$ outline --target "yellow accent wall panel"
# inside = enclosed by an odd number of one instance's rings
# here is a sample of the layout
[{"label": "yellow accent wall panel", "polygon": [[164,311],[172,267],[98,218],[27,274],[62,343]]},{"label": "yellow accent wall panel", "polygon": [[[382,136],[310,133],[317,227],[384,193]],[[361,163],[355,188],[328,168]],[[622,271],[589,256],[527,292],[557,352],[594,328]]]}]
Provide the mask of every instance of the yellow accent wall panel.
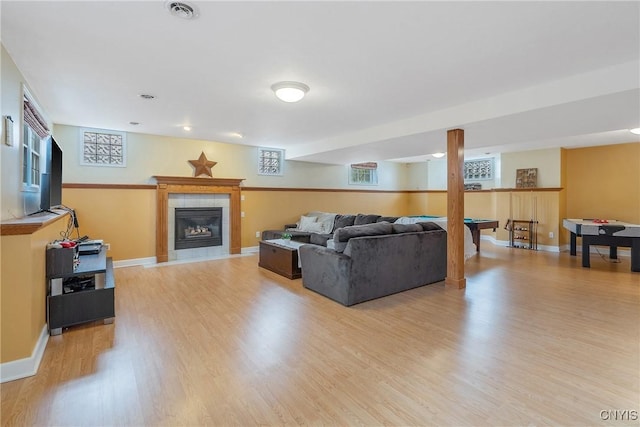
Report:
[{"label": "yellow accent wall panel", "polygon": [[398,216],[407,215],[406,193],[398,192],[358,192],[322,191],[271,191],[256,190],[242,191],[245,200],[241,202],[245,216],[242,220],[242,247],[248,247],[257,246],[260,239],[255,236],[256,232],[272,229],[282,229],[283,225],[298,221],[300,216],[311,211],[322,211],[347,214],[371,213],[389,216]]},{"label": "yellow accent wall panel", "polygon": [[447,216],[447,193],[440,191],[433,192],[425,191],[426,192],[407,193],[407,211],[406,215],[419,215],[423,214],[428,215]]},{"label": "yellow accent wall panel", "polygon": [[616,219],[640,225],[640,142],[633,143],[571,149],[566,150],[566,163],[567,171],[566,178],[567,216],[571,218],[597,218]]},{"label": "yellow accent wall panel", "polygon": [[108,255],[115,261],[151,257],[155,257],[156,209],[156,189],[129,189],[63,188],[63,203],[76,211],[80,227],[80,233],[94,239],[101,239],[110,244]]},{"label": "yellow accent wall panel", "polygon": [[32,234],[18,235],[5,235],[1,237],[0,246],[1,250],[0,257],[1,268],[0,273],[0,331],[1,335],[0,358],[0,363],[4,363],[30,357],[38,341],[43,327],[46,323],[46,298],[47,286],[45,273],[46,245],[51,241],[60,238],[60,232],[66,228],[69,216],[65,215],[58,220]]}]

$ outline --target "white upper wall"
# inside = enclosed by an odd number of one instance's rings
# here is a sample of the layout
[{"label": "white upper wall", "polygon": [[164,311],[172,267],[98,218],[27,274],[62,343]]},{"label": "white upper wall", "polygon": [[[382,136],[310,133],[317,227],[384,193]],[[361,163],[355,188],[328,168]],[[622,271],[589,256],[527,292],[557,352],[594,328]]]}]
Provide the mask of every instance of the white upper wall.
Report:
[{"label": "white upper wall", "polygon": [[[482,189],[505,188],[515,188],[517,169],[537,168],[537,187],[561,187],[561,148],[544,149],[528,151],[504,153],[493,156],[495,163],[495,178],[491,180],[469,180],[464,182],[477,182],[482,185]],[[408,189],[415,190],[447,190],[447,161],[445,157],[441,159],[432,159],[424,162],[408,164],[408,175],[409,182]]]},{"label": "white upper wall", "polygon": [[537,168],[537,187],[547,187],[556,188],[561,187],[561,148],[552,148],[548,149],[508,153],[502,154],[501,159],[502,165],[501,169],[502,177],[502,188],[516,188],[516,177],[517,169],[522,169]]},{"label": "white upper wall", "polygon": [[[37,96],[28,86],[24,77],[4,47],[0,44],[1,82],[1,115],[3,121],[5,116],[10,116],[13,121],[13,142],[11,146],[5,144],[5,132],[4,123],[0,123],[0,162],[1,166],[0,183],[0,219],[4,220],[24,216],[26,208],[24,203],[29,203],[30,207],[29,211],[33,211],[32,207],[39,205],[40,193],[22,192],[22,156],[21,152],[22,140],[22,116],[24,89],[26,87],[30,97],[41,107],[38,101]],[[46,120],[46,110],[40,110]],[[51,122],[47,123],[51,128]]]},{"label": "white upper wall", "polygon": [[155,175],[192,177],[194,170],[188,160],[197,159],[202,151],[208,159],[217,163],[211,170],[215,178],[244,178],[243,185],[254,187],[330,188],[345,189],[392,190],[404,189],[406,184],[406,167],[402,164],[387,162],[378,162],[378,186],[348,185],[349,165],[331,165],[293,161],[284,161],[284,176],[270,176],[258,175],[258,148],[249,146],[135,133],[127,133],[127,167],[109,167],[80,165],[80,128],[66,125],[54,125],[54,136],[63,149],[63,160],[64,166],[63,183],[95,183],[140,184],[156,183],[151,177]]}]

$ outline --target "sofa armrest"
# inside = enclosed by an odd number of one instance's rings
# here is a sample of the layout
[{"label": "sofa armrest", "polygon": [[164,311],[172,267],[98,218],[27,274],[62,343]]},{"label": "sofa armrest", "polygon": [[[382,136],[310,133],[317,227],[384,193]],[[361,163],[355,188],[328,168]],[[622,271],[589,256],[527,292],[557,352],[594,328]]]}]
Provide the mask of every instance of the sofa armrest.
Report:
[{"label": "sofa armrest", "polygon": [[304,245],[299,248],[302,270],[302,281],[305,288],[310,289],[344,305],[350,305],[349,290],[349,283],[351,262],[351,258],[343,254],[327,248],[315,245]]}]

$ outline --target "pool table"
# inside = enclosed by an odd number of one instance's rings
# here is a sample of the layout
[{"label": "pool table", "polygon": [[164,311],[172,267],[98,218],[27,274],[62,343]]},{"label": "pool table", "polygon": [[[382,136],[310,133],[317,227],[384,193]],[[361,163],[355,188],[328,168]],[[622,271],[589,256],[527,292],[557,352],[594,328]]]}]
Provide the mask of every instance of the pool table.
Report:
[{"label": "pool table", "polygon": [[570,256],[576,256],[576,243],[577,237],[582,237],[582,266],[590,268],[590,245],[597,245],[610,246],[609,255],[610,259],[617,259],[617,247],[631,247],[631,271],[636,272],[640,272],[640,225],[613,220],[571,219],[563,219],[563,227],[570,231]]},{"label": "pool table", "polygon": [[[464,218],[464,222],[466,226],[470,229],[473,241],[476,246],[477,253],[480,251],[480,238],[481,230],[486,229],[493,229],[494,232],[499,226],[498,220],[476,219],[468,218]],[[445,217],[431,215],[421,215],[417,217],[424,218],[447,218]]]},{"label": "pool table", "polygon": [[486,229],[493,229],[494,232],[498,228],[499,224],[498,220],[491,220],[477,219],[465,218],[464,221],[465,225],[470,229],[474,243],[478,252],[480,251],[480,236],[481,230]]}]

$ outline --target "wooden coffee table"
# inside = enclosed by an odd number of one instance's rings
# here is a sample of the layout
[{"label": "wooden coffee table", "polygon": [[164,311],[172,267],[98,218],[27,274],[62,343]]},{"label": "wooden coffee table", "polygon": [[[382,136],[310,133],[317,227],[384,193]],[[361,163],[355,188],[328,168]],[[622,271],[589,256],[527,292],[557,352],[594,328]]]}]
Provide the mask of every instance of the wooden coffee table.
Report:
[{"label": "wooden coffee table", "polygon": [[302,274],[299,263],[298,252],[298,247],[306,243],[291,241],[286,242],[281,239],[276,239],[272,240],[264,240],[259,242],[259,266],[281,275],[290,279],[296,279],[301,278]]}]

